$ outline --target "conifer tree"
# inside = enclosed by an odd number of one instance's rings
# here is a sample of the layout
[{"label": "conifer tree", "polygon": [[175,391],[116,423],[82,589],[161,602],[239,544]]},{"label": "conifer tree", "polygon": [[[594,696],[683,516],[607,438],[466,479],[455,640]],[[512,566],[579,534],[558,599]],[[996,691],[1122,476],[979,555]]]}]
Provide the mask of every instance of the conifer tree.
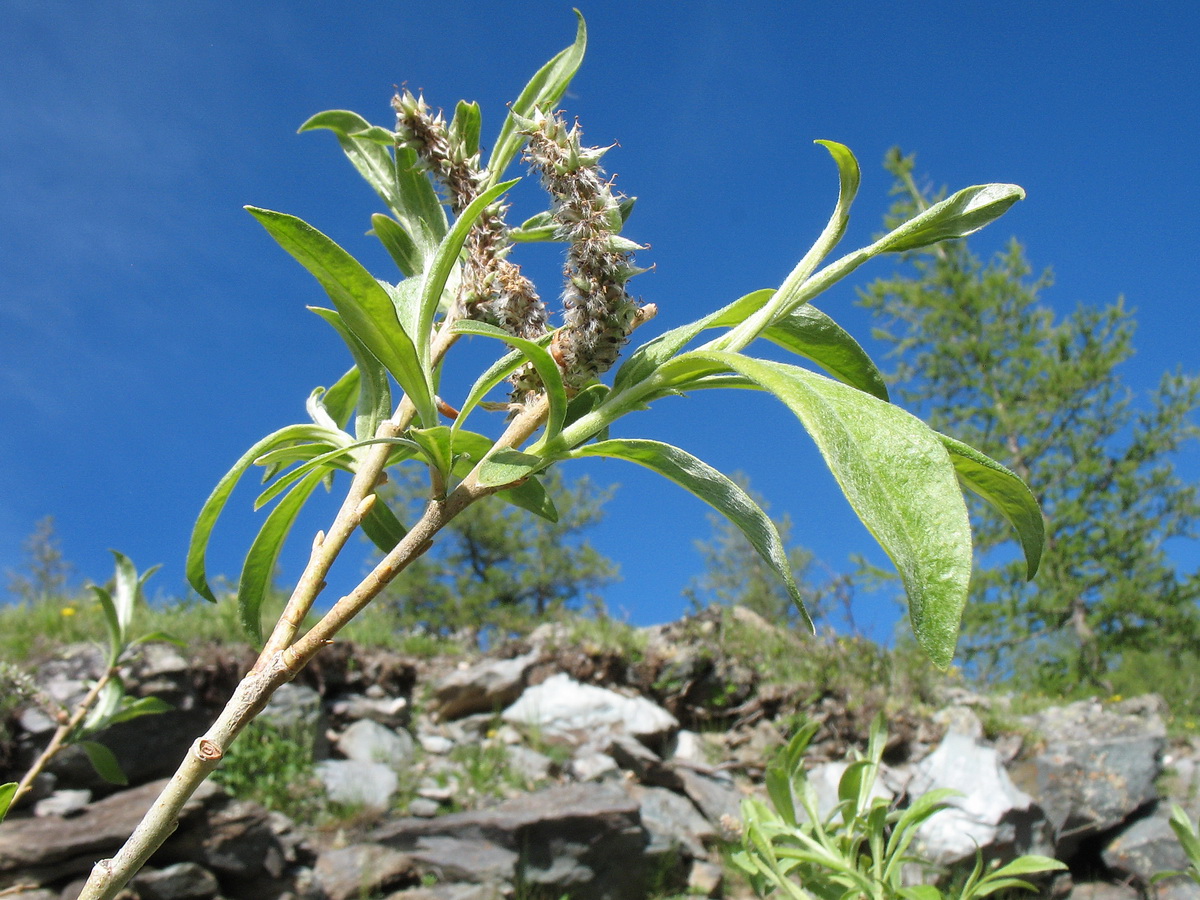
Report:
[{"label": "conifer tree", "polygon": [[[1024,564],[999,547],[1010,537],[1009,527],[982,502],[972,506],[977,542],[975,576],[963,623],[962,651],[983,677],[1016,675],[1055,691],[1088,684],[1103,686],[1123,658],[1148,651],[1185,658],[1200,639],[1200,571],[1182,572],[1167,553],[1168,540],[1195,539],[1200,507],[1197,485],[1182,481],[1173,464],[1178,451],[1200,434],[1194,419],[1200,395],[1200,377],[1180,370],[1166,372],[1150,396],[1138,397],[1122,382],[1119,366],[1133,354],[1134,314],[1120,298],[1104,307],[1082,305],[1062,316],[1040,299],[1053,281],[1048,271],[1034,278],[1023,247],[1015,240],[985,264],[961,239],[907,255],[908,270],[872,284],[860,297],[877,321],[876,336],[889,344],[898,399],[935,428],[975,446],[1010,467],[1033,487],[1047,521],[1047,553],[1036,581],[1025,582]],[[913,159],[893,150],[886,161],[901,196],[888,218],[903,216],[932,201],[913,181]]]}]

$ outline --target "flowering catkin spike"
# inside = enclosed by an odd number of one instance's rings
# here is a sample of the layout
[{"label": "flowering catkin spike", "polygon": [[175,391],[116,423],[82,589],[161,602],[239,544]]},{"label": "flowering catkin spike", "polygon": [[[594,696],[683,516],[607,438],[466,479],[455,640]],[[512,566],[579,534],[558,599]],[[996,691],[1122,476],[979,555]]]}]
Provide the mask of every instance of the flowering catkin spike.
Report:
[{"label": "flowering catkin spike", "polygon": [[622,223],[619,203],[598,162],[608,148],[583,148],[580,143],[581,131],[577,123],[569,128],[560,116],[536,112],[522,123],[530,139],[524,155],[552,197],[552,212],[561,237],[570,243],[564,268],[564,324],[552,340],[551,351],[563,371],[565,384],[576,389],[611,368],[639,317],[639,303],[626,292],[625,282],[640,270],[632,265],[631,243],[617,237]]},{"label": "flowering catkin spike", "polygon": [[[520,267],[505,259],[511,248],[504,217],[508,205],[497,203],[488,207],[471,230],[466,243],[467,254],[458,305],[462,313],[469,318],[493,324],[519,337],[535,339],[547,332],[547,311],[531,281],[522,274]],[[480,167],[479,153],[473,153],[452,135],[442,114],[432,115],[423,99],[406,90],[393,98],[393,106],[397,113],[397,134],[403,145],[411,148],[445,188],[448,203],[454,213],[459,214],[478,196],[487,175]],[[520,394],[537,386],[529,380],[532,373],[524,372],[515,377]]]}]

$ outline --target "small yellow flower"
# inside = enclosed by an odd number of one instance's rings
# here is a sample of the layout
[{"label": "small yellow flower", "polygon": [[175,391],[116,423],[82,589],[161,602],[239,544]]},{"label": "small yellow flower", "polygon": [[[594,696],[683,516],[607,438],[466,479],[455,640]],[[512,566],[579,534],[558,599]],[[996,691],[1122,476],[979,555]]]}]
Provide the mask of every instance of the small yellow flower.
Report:
[{"label": "small yellow flower", "polygon": [[61,609],[61,615],[65,617],[69,617],[73,616],[77,614],[77,609],[72,606],[68,606]]}]

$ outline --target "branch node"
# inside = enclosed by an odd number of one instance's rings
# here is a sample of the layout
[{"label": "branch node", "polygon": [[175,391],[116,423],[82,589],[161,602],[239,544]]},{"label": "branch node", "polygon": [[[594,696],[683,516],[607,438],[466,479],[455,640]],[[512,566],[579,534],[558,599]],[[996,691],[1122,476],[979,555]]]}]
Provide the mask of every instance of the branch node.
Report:
[{"label": "branch node", "polygon": [[377,495],[373,492],[363,497],[357,506],[355,514],[359,522],[366,517],[377,501]]},{"label": "branch node", "polygon": [[200,738],[195,746],[195,752],[196,756],[201,762],[212,763],[218,762],[223,758],[224,754],[219,745],[212,741],[206,738]]}]

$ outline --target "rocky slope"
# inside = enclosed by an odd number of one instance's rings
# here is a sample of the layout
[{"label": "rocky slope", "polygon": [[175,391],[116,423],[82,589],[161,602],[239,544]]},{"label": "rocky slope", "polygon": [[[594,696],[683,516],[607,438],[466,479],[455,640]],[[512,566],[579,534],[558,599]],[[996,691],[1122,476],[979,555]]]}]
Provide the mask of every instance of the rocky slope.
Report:
[{"label": "rocky slope", "polygon": [[[823,724],[810,753],[810,778],[831,808],[845,757],[862,741],[882,694],[848,699],[832,690],[773,682],[753,660],[726,653],[723,631],[735,627],[750,650],[796,640],[740,609],[645,630],[622,650],[578,639],[561,626],[544,626],[525,639],[476,658],[410,659],[340,644],[277,696],[263,717],[313,751],[312,784],[295,786],[321,809],[305,827],[210,783],[191,801],[178,830],[131,887],[140,900],[427,898],[474,900],[513,896],[620,900],[685,892],[716,897],[745,892],[722,870],[722,850],[737,834],[740,801],[761,791],[763,767],[803,715]],[[1072,871],[1044,887],[1058,897],[1200,897],[1190,881],[1148,882],[1154,872],[1187,865],[1166,823],[1166,793],[1196,816],[1197,747],[1168,743],[1157,698],[1075,703],[1020,718],[961,688],[941,687],[934,708],[888,711],[891,736],[883,785],[899,804],[936,787],[955,787],[962,795],[926,825],[920,853],[945,867],[973,857],[978,845],[989,859],[1034,852],[1063,859]],[[126,674],[131,693],[167,698],[175,711],[122,723],[102,736],[135,785],[118,791],[98,780],[77,751],[61,755],[30,802],[0,826],[0,892],[28,900],[71,900],[94,861],[115,851],[251,660],[217,648],[199,648],[190,661],[169,645],[150,645]],[[69,706],[101,665],[97,650],[75,646],[31,673],[47,696]],[[6,781],[42,746],[54,724],[44,711],[28,705],[9,724]],[[281,763],[264,753],[249,775],[266,780]]]}]

